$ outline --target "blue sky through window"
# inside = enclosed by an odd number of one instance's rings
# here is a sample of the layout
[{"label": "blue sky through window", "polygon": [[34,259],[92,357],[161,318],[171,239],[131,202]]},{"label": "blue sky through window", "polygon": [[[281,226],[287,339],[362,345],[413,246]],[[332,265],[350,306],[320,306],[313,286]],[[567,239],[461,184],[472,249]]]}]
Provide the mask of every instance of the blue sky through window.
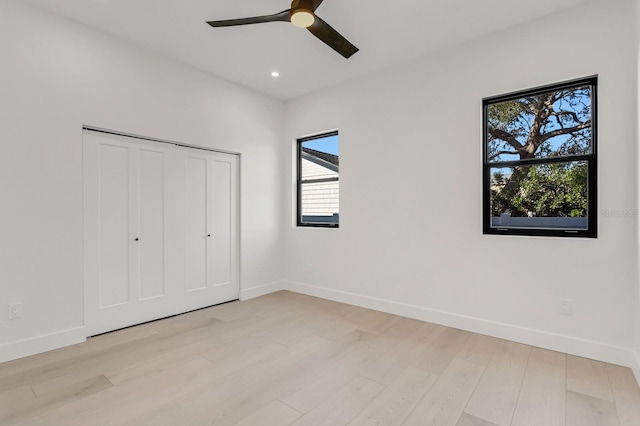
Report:
[{"label": "blue sky through window", "polygon": [[339,155],[338,146],[338,135],[312,140],[303,142],[302,145],[303,147],[313,149],[322,152],[328,153],[334,155]]}]

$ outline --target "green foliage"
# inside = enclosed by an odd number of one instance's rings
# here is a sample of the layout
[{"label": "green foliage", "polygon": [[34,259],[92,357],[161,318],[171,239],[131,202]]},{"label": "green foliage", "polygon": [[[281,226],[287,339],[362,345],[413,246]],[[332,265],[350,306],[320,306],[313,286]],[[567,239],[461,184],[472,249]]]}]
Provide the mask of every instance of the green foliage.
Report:
[{"label": "green foliage", "polygon": [[[495,127],[505,131],[510,131],[513,126],[519,124],[521,114],[526,113],[527,107],[525,103],[521,100],[513,100],[488,105],[488,114],[489,120]],[[522,135],[526,134],[525,129],[520,129]]]},{"label": "green foliage", "polygon": [[498,216],[504,212],[509,211],[514,216],[526,216],[530,213],[535,216],[546,217],[586,217],[588,204],[587,195],[587,165],[583,162],[577,163],[557,163],[534,166],[526,166],[514,167],[510,179],[505,183],[504,176],[499,173],[494,174],[494,180],[492,188],[492,216]]}]

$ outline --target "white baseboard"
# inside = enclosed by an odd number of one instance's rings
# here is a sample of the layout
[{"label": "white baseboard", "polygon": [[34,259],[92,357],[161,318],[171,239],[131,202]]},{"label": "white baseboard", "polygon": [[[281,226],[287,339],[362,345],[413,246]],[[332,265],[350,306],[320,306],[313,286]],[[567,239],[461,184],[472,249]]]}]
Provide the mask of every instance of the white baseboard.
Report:
[{"label": "white baseboard", "polygon": [[633,351],[629,348],[620,347],[558,334],[500,323],[472,317],[371,297],[289,281],[284,285],[284,289],[299,293],[376,310],[460,329],[556,351],[619,365],[636,369],[640,367]]},{"label": "white baseboard", "polygon": [[[86,341],[86,330],[84,326],[72,329],[53,333],[23,340],[2,345],[0,345],[0,363],[6,362],[25,357],[84,342]],[[258,286],[241,290],[239,296],[241,300],[247,300],[275,292],[285,289],[286,282],[281,281],[277,281]]]},{"label": "white baseboard", "polygon": [[19,341],[10,343],[0,346],[0,363],[6,362],[25,357],[84,342],[86,341],[85,327],[79,327],[72,329],[66,330]]},{"label": "white baseboard", "polygon": [[[372,297],[294,282],[288,281],[278,281],[241,290],[239,300],[247,300],[283,290],[287,290],[299,293],[376,310],[491,336],[530,345],[598,360],[631,368],[640,387],[640,354],[630,349],[577,338],[480,319]],[[85,327],[71,329],[19,341],[0,346],[0,363],[5,362],[80,343],[87,341]]]},{"label": "white baseboard", "polygon": [[640,353],[637,351],[634,352],[635,358],[635,365],[632,369],[637,382],[639,387],[640,387]]},{"label": "white baseboard", "polygon": [[286,289],[288,282],[280,281],[277,281],[241,290],[240,293],[240,300],[243,301],[266,295],[272,293]]}]

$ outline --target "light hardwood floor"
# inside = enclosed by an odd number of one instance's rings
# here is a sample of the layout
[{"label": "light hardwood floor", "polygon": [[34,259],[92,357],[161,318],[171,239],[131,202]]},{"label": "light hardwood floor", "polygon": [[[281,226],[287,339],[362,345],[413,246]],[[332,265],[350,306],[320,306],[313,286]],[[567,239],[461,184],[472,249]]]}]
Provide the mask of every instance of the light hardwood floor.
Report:
[{"label": "light hardwood floor", "polygon": [[281,292],[245,302],[234,302],[95,337],[82,344],[0,365],[0,425],[240,425],[244,426],[323,425],[368,425],[539,426],[640,425],[640,391],[629,369],[432,324],[288,292]]}]

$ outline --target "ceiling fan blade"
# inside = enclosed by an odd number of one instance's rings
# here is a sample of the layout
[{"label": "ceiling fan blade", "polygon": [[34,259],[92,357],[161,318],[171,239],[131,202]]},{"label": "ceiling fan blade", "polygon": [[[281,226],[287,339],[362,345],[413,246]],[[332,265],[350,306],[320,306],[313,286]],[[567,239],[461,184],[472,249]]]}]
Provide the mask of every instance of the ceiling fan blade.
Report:
[{"label": "ceiling fan blade", "polygon": [[294,10],[303,9],[310,10],[314,13],[318,7],[322,4],[323,0],[293,0],[291,6],[291,10],[296,11]]},{"label": "ceiling fan blade", "polygon": [[315,12],[316,9],[322,4],[323,0],[311,0],[312,6],[312,10]]},{"label": "ceiling fan blade", "polygon": [[262,23],[271,22],[290,22],[290,10],[286,10],[276,14],[270,15],[247,18],[233,19],[229,20],[213,21],[209,21],[207,22],[210,26],[215,27],[225,27],[243,25]]},{"label": "ceiling fan blade", "polygon": [[326,44],[347,59],[360,50],[356,47],[340,34],[328,24],[316,15],[315,18],[315,22],[307,29],[315,36]]}]

